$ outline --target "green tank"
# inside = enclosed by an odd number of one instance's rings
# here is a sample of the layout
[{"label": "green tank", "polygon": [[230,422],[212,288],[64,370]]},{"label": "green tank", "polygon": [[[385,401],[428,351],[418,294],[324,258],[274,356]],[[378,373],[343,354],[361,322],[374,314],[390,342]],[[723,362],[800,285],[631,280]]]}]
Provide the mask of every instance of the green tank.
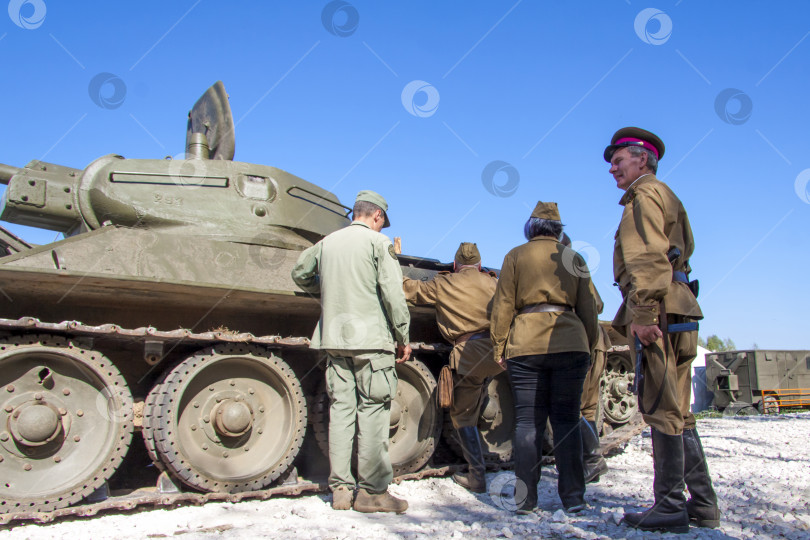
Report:
[{"label": "green tank", "polygon": [[[87,498],[104,498],[108,488],[133,489],[147,484],[213,494],[250,492],[324,473],[328,410],[321,355],[307,347],[320,312],[319,300],[298,290],[289,274],[300,252],[328,234],[349,224],[349,210],[333,193],[275,167],[234,161],[234,125],[223,83],[217,82],[200,98],[189,113],[185,159],[129,159],[113,154],[100,157],[81,170],[34,160],[21,169],[0,164],[0,183],[7,184],[0,220],[64,233],[65,239],[35,247],[0,227],[0,502],[0,514],[53,511]],[[416,361],[397,365],[400,382],[391,413],[390,452],[396,475],[419,471],[432,457],[442,434],[442,410],[435,405],[435,376],[450,350],[440,337],[432,308],[411,307],[411,337]],[[491,381],[479,424],[490,461],[511,460],[513,413],[506,374]],[[453,266],[430,259],[400,255],[404,275],[425,280]]]},{"label": "green tank", "polygon": [[[64,233],[65,240],[34,247],[2,229],[0,237],[0,385],[0,472],[0,512],[47,511],[66,506],[92,494],[117,472],[116,484],[132,484],[142,452],[173,480],[195,490],[228,493],[261,489],[280,481],[298,464],[308,467],[301,450],[307,430],[326,440],[321,356],[306,347],[320,312],[319,300],[302,293],[291,280],[290,271],[301,251],[349,222],[348,209],[332,193],[277,168],[234,161],[234,125],[224,86],[219,81],[200,98],[189,114],[185,160],[126,159],[118,155],[103,156],[81,170],[35,160],[22,168],[0,167],[0,182],[7,184],[0,220]],[[431,456],[441,431],[441,413],[433,404],[434,379],[429,368],[444,352],[431,309],[413,308],[413,334],[417,361],[399,367],[402,382],[394,407],[391,455],[398,474],[421,468]],[[425,278],[446,267],[435,261],[402,256],[403,271],[413,278]],[[145,445],[134,444],[133,432],[141,431]]]}]

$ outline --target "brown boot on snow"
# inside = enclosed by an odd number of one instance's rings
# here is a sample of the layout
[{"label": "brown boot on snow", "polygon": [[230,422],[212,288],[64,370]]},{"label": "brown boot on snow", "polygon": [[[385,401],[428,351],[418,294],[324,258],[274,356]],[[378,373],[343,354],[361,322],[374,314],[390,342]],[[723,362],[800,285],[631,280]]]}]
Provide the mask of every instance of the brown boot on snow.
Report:
[{"label": "brown boot on snow", "polygon": [[456,473],[452,475],[453,481],[470,491],[476,493],[486,493],[486,484],[485,477],[474,472],[471,471],[467,473]]},{"label": "brown boot on snow", "polygon": [[333,491],[332,508],[335,510],[348,510],[352,508],[352,504],[353,494],[352,490],[344,486],[340,486]]},{"label": "brown boot on snow", "polygon": [[371,493],[364,489],[359,489],[353,507],[355,511],[367,513],[382,512],[393,512],[399,514],[404,513],[408,507],[407,501],[395,497],[386,492],[379,494]]}]

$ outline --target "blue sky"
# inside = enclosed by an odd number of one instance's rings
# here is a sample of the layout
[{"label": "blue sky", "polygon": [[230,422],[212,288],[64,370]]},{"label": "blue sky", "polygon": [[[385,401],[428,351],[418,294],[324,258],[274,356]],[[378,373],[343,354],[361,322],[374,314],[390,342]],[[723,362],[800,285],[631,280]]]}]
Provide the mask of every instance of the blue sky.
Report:
[{"label": "blue sky", "polygon": [[[701,282],[702,334],[733,339],[739,348],[810,349],[808,284],[810,212],[810,114],[806,94],[810,54],[810,4],[802,1],[766,2],[673,0],[649,2],[635,0],[463,2],[408,1],[282,2],[190,0],[123,2],[57,2],[53,0],[11,0],[0,22],[1,107],[0,162],[21,167],[34,158],[82,169],[99,156],[115,152],[130,158],[159,158],[183,153],[187,111],[205,89],[219,79],[225,83],[236,122],[236,160],[276,166],[333,191],[349,206],[360,189],[375,189],[389,200],[392,226],[386,233],[403,238],[403,252],[450,261],[460,241],[477,242],[485,265],[499,267],[507,251],[522,242],[522,226],[537,200],[557,200],[567,231],[588,261],[606,306],[603,318],[610,319],[621,301],[612,276],[613,235],[621,215],[620,195],[601,155],[615,129],[634,124],[659,134],[668,147],[658,173],[685,202],[698,244],[690,265]],[[53,241],[55,233],[2,224],[35,244]]]}]

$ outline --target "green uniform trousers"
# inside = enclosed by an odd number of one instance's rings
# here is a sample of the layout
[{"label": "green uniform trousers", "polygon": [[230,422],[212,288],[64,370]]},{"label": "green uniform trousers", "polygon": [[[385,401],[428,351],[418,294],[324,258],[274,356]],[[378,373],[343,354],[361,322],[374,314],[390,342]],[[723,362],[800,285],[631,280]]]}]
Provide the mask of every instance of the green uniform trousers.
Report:
[{"label": "green uniform trousers", "polygon": [[[691,365],[697,354],[698,331],[690,332],[669,333],[666,345],[668,353],[664,356],[664,340],[660,339],[644,348],[643,376],[644,380],[641,402],[644,420],[647,424],[668,435],[680,435],[684,429],[694,429],[696,425],[695,418],[691,411]],[[669,324],[691,321],[681,316],[668,315]],[[651,411],[660,392],[661,396],[656,410]]]},{"label": "green uniform trousers", "polygon": [[[388,450],[390,423],[390,405],[396,391],[397,381],[394,354],[384,351],[367,351],[327,350],[326,384],[330,399],[329,448],[330,469],[329,484],[332,490],[342,486],[352,489],[356,486],[372,493],[385,493],[393,477],[393,473]],[[352,473],[352,465],[355,443],[357,451],[357,481]]]},{"label": "green uniform trousers", "polygon": [[458,429],[464,427],[477,426],[482,406],[486,393],[488,380],[504,371],[494,360],[492,341],[487,338],[470,340],[455,346],[450,357],[450,365],[453,370],[453,404],[449,411],[454,428]]}]

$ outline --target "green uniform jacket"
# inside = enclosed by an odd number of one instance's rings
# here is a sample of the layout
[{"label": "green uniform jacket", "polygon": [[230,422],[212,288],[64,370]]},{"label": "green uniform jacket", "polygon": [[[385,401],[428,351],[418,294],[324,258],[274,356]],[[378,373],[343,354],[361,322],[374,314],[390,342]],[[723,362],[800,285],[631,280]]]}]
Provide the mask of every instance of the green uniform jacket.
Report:
[{"label": "green uniform jacket", "polygon": [[321,295],[321,317],[313,335],[310,347],[316,349],[351,350],[376,350],[395,351],[395,344],[408,345],[410,317],[402,288],[402,273],[391,242],[385,235],[374,231],[363,223],[355,221],[350,226],[332,233],[302,253],[291,273],[293,280],[306,292]]},{"label": "green uniform jacket", "polygon": [[[491,323],[491,338],[493,342],[495,358],[564,352],[590,352],[596,344],[599,335],[597,303],[595,293],[585,261],[578,253],[549,237],[540,236],[511,250],[504,259],[493,304]],[[519,314],[520,309],[530,305],[544,303],[570,306],[573,311]]]},{"label": "green uniform jacket", "polygon": [[[613,262],[615,282],[619,284],[624,300],[613,321],[613,326],[620,332],[626,335],[626,327],[633,323],[646,326],[659,324],[659,302],[664,301],[667,313],[687,316],[698,319],[704,317],[696,300],[686,283],[672,281],[673,270],[689,272],[688,261],[694,250],[694,241],[687,214],[681,202],[668,186],[650,174],[637,180],[622,196],[620,203],[624,208],[621,221],[616,233]],[[668,261],[667,253],[672,247],[677,247],[682,254],[673,267]]]}]

